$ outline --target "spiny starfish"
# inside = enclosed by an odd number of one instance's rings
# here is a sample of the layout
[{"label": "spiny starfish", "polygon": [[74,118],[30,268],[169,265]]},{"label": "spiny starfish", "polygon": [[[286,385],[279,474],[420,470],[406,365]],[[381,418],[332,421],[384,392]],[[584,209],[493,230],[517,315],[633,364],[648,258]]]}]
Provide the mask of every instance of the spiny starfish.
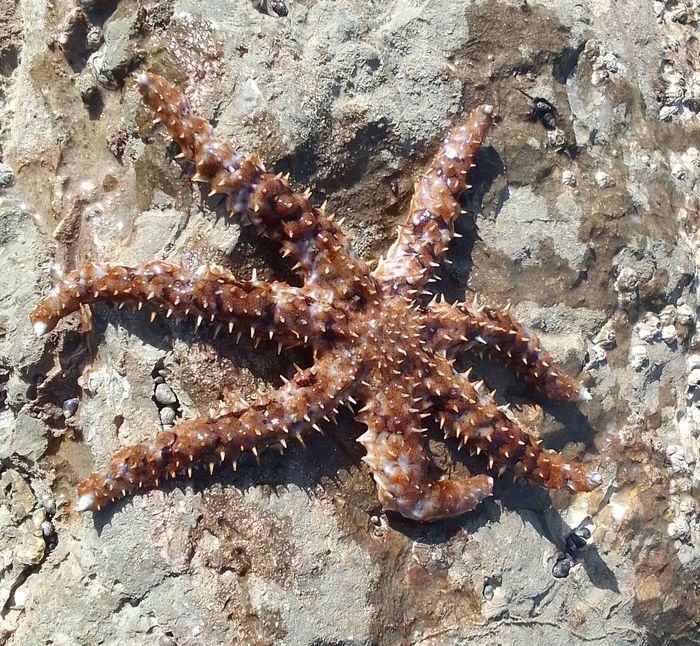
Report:
[{"label": "spiny starfish", "polygon": [[506,362],[533,391],[557,401],[588,400],[589,392],[556,367],[536,336],[504,309],[424,299],[425,287],[453,237],[459,194],[469,188],[465,180],[473,159],[492,122],[493,106],[481,105],[447,135],[426,173],[417,183],[408,216],[395,242],[375,269],[354,254],[334,218],[309,201],[310,192],[294,192],[285,176],[268,172],[257,155],[237,153],[231,144],[217,139],[210,123],[192,113],[188,100],[161,77],[149,73],[138,76],[140,94],[180,147],[180,156],[195,164],[193,180],[210,184],[212,194],[224,194],[230,208],[265,236],[280,244],[283,257],[291,257],[304,285],[238,279],[224,268],[206,264],[193,274],[173,264],[157,261],[130,267],[111,264],[89,264],[65,275],[30,315],[37,334],[50,332],[61,318],[87,303],[106,301],[148,306],[221,327],[233,333],[276,339],[280,347],[311,346],[315,363],[251,405],[224,402],[210,415],[182,422],[144,442],[118,450],[104,466],[78,485],[78,510],[95,510],[141,487],[156,487],[166,478],[192,472],[194,466],[233,462],[271,447],[285,448],[290,438],[300,439],[341,405],[358,405],[356,416],[368,429],[358,440],[368,451],[364,459],[373,473],[382,506],[419,522],[449,517],[471,510],[492,492],[493,478],[485,474],[453,479],[432,479],[423,440],[423,418],[435,414],[446,436],[456,437],[472,454],[483,455],[485,469],[495,474],[506,472],[546,487],[588,492],[601,483],[599,474],[540,446],[542,441],[521,428],[478,382],[453,368],[455,352],[474,347]]}]

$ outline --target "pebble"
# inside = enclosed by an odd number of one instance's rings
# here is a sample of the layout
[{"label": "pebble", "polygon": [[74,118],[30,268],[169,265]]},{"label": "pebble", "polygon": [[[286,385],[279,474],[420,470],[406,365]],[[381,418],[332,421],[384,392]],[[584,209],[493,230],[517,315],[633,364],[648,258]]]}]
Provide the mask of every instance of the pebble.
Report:
[{"label": "pebble", "polygon": [[64,401],[62,407],[63,413],[65,418],[68,419],[74,416],[78,409],[79,405],[79,398],[71,398]]},{"label": "pebble", "polygon": [[48,538],[52,537],[55,533],[55,528],[52,522],[48,520],[46,520],[41,523],[41,530],[44,537]]},{"label": "pebble", "polygon": [[8,188],[13,185],[15,180],[13,171],[9,166],[3,163],[0,163],[0,188]]},{"label": "pebble", "polygon": [[177,398],[171,387],[164,383],[159,383],[155,389],[155,398],[158,403],[165,406],[175,404],[178,402]]},{"label": "pebble", "polygon": [[564,557],[564,558],[556,562],[552,569],[552,573],[555,578],[566,578],[570,572],[571,568],[574,564],[573,560],[568,557]]},{"label": "pebble", "polygon": [[165,407],[160,410],[160,417],[162,425],[166,427],[174,425],[176,415],[176,411],[170,407]]},{"label": "pebble", "polygon": [[48,515],[52,516],[56,514],[57,508],[55,499],[51,498],[45,498],[43,497],[39,499],[39,503],[45,510]]}]

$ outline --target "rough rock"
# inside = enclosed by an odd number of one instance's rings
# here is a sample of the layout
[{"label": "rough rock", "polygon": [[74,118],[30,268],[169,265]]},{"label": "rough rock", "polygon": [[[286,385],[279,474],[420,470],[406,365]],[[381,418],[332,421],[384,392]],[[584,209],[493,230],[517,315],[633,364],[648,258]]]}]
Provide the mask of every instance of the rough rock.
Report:
[{"label": "rough rock", "polygon": [[[11,644],[465,644],[691,644],[700,631],[700,351],[696,338],[700,152],[697,2],[565,1],[398,0],[388,3],[181,0],[27,1],[0,3],[0,313],[0,642]],[[218,205],[191,186],[139,101],[130,73],[143,69],[158,71],[185,89],[196,107],[245,150],[254,150],[345,219],[354,247],[366,259],[385,253],[410,199],[413,182],[446,129],[479,101],[493,102],[499,118],[478,158],[470,191],[438,286],[451,299],[473,290],[492,303],[512,303],[519,317],[541,335],[557,360],[587,383],[593,400],[579,408],[541,404],[500,370],[475,362],[498,397],[551,446],[601,467],[605,485],[591,494],[548,493],[503,480],[490,500],[463,518],[422,526],[382,513],[355,439],[361,432],[347,414],[308,446],[232,473],[203,474],[124,501],[97,515],[80,515],[73,509],[75,484],[119,446],[153,435],[176,418],[203,413],[224,395],[251,397],[303,357],[195,333],[188,324],[100,307],[73,317],[47,338],[35,339],[27,315],[56,272],[96,259],[128,263],[159,257],[195,268],[209,258],[244,275],[289,277],[274,248],[218,215]],[[593,535],[565,579],[551,575],[571,530],[588,521]],[[452,457],[435,445],[437,461]],[[545,120],[536,110],[553,105]]]}]

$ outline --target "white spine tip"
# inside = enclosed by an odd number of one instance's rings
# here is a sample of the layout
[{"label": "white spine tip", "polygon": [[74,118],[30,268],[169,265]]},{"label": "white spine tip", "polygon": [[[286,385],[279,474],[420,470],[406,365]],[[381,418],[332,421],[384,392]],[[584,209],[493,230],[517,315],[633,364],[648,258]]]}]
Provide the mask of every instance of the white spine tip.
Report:
[{"label": "white spine tip", "polygon": [[494,484],[494,480],[493,477],[490,476],[489,475],[487,480],[490,488],[492,488]]},{"label": "white spine tip", "polygon": [[94,510],[95,506],[95,497],[91,494],[83,494],[79,499],[76,506],[76,510],[79,512],[82,512]]},{"label": "white spine tip", "polygon": [[145,73],[141,73],[137,75],[136,80],[140,87],[147,87],[149,86],[151,82],[149,76]]},{"label": "white spine tip", "polygon": [[33,327],[35,334],[39,337],[43,336],[47,331],[48,327],[47,323],[43,321],[39,320],[34,323]]}]

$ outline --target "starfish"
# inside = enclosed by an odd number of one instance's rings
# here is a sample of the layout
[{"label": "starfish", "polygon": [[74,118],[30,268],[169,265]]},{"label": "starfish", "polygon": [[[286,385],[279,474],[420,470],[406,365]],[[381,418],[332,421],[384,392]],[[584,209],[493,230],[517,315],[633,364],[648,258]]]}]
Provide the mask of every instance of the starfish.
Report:
[{"label": "starfish", "polygon": [[[481,105],[447,135],[424,175],[417,182],[406,221],[392,246],[374,269],[351,250],[339,225],[324,207],[312,206],[309,192],[295,192],[286,175],[269,173],[257,155],[240,153],[229,143],[218,140],[210,123],[192,112],[188,99],[161,77],[147,72],[136,78],[142,98],[181,149],[177,156],[194,164],[193,181],[207,183],[212,194],[224,195],[230,211],[280,246],[282,256],[291,258],[303,286],[253,279],[241,281],[225,268],[207,263],[193,273],[171,263],[157,261],[131,266],[92,263],[59,277],[53,290],[30,314],[38,335],[52,331],[60,319],[97,300],[152,308],[151,320],[160,309],[168,317],[175,314],[237,334],[278,342],[278,349],[305,346],[313,349],[314,363],[251,404],[224,402],[206,416],[184,421],[148,440],[121,449],[78,486],[78,511],[96,510],[140,488],[158,487],[163,480],[191,473],[194,467],[206,465],[211,474],[218,463],[232,463],[234,470],[243,454],[257,458],[265,448],[286,448],[289,440],[302,438],[342,405],[357,407],[356,418],[368,428],[358,439],[367,452],[363,459],[372,471],[383,508],[421,522],[467,513],[492,493],[493,476],[507,472],[547,488],[590,491],[602,482],[598,473],[541,446],[542,441],[522,428],[483,385],[453,367],[457,352],[474,349],[505,362],[534,393],[558,401],[582,401],[591,398],[587,390],[557,367],[536,336],[506,309],[434,298],[428,303],[426,286],[454,235],[454,222],[460,211],[457,196],[469,188],[466,179],[474,157],[492,122],[493,106]],[[473,455],[481,456],[485,473],[456,478],[433,478],[424,444],[424,418],[434,416],[447,437],[453,437]]]}]

